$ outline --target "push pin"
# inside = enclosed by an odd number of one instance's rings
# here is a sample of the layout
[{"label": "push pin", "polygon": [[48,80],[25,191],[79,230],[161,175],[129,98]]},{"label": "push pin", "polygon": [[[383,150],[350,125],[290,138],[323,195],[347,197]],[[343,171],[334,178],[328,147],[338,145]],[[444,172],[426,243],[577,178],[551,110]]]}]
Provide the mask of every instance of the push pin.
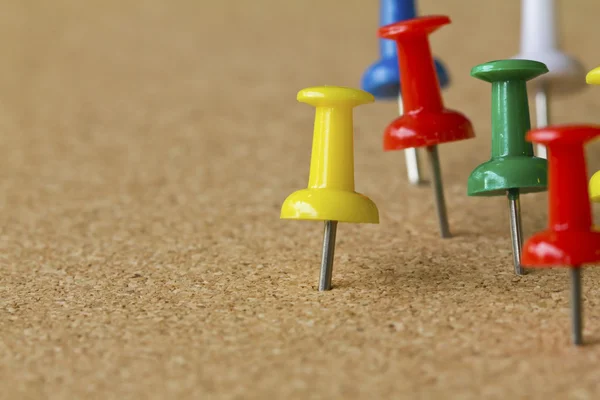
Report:
[{"label": "push pin", "polygon": [[[362,78],[362,88],[374,95],[376,99],[384,100],[397,99],[400,117],[403,113],[397,50],[397,44],[393,41],[379,38],[380,59],[366,70]],[[416,0],[380,0],[380,8],[379,23],[381,27],[416,17]],[[404,151],[409,183],[417,185],[423,183],[417,149],[409,148]],[[449,83],[449,76],[445,67],[439,60],[434,59],[435,67],[440,87],[445,88]]]},{"label": "push pin", "polygon": [[588,84],[595,85],[600,85],[600,66],[593,69],[587,73],[586,77],[586,81]]},{"label": "push pin", "polygon": [[574,345],[582,345],[581,265],[600,261],[600,232],[594,231],[592,227],[591,207],[589,197],[584,146],[586,142],[600,136],[600,126],[563,126],[538,129],[527,133],[527,141],[545,144],[548,150],[549,202],[549,226],[547,230],[537,234],[527,240],[523,248],[523,265],[527,267],[542,267],[569,266],[571,270],[572,289],[571,296],[572,320],[572,337]]},{"label": "push pin", "polygon": [[[541,128],[550,124],[550,94],[566,94],[581,89],[583,85],[584,69],[580,62],[561,51],[558,44],[558,35],[555,0],[521,0],[521,29],[520,54],[512,58],[540,61],[545,64],[550,72],[530,82],[535,94],[536,127]],[[546,149],[541,145],[537,145],[536,152],[538,157],[546,158]]]},{"label": "push pin", "polygon": [[478,65],[471,70],[471,76],[492,83],[492,135],[491,160],[480,165],[472,172],[468,180],[468,196],[490,196],[507,195],[509,202],[511,234],[515,274],[520,275],[524,273],[521,263],[522,233],[520,207],[520,194],[543,191],[547,188],[547,163],[545,159],[534,157],[532,144],[526,141],[525,136],[530,127],[530,121],[526,82],[548,71],[545,65],[537,61],[523,60],[498,60]]},{"label": "push pin", "polygon": [[338,222],[361,223],[379,223],[378,208],[370,199],[361,194],[355,192],[354,177],[353,122],[353,108],[359,105],[374,102],[374,96],[361,90],[334,86],[325,86],[302,89],[297,96],[298,101],[313,105],[316,111],[308,188],[294,192],[282,204],[281,219],[310,220],[318,220],[325,221],[325,227],[319,287],[319,291],[331,290],[332,272],[336,234]]},{"label": "push pin", "polygon": [[429,43],[428,35],[451,21],[447,16],[427,16],[396,23],[379,28],[380,38],[392,39],[396,41],[401,76],[402,100],[405,113],[390,124],[386,129],[384,136],[384,147],[385,151],[426,147],[432,178],[441,237],[446,238],[451,237],[447,216],[439,158],[437,146],[444,143],[473,138],[474,134],[470,121],[461,113],[445,108],[443,102]]},{"label": "push pin", "polygon": [[[592,177],[590,181],[589,186],[590,195],[592,202],[596,203],[600,203],[600,171],[597,171]],[[586,79],[586,83],[594,85],[600,85],[600,67],[596,67],[587,74]]]},{"label": "push pin", "polygon": [[600,203],[600,171],[597,171],[592,177],[590,180],[589,185],[590,198],[592,202],[596,203]]}]

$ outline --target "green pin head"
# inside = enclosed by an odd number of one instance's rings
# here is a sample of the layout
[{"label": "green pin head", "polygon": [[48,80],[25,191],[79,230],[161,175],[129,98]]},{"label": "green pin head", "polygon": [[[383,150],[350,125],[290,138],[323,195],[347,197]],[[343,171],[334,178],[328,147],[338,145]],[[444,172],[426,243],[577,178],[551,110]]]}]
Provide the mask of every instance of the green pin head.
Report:
[{"label": "green pin head", "polygon": [[546,65],[539,62],[527,60],[498,60],[476,66],[470,71],[473,77],[492,83],[492,148],[490,161],[479,165],[471,174],[468,181],[468,196],[488,196],[505,195],[509,189],[518,189],[522,194],[547,190],[547,160],[534,156],[532,144],[525,140],[525,135],[530,129],[530,120],[526,81],[548,72]]}]

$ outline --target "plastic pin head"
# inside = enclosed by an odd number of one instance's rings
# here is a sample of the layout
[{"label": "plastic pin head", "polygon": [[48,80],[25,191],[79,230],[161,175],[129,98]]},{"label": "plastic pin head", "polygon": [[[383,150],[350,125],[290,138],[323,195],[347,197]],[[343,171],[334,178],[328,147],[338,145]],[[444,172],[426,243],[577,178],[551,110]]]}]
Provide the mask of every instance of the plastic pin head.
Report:
[{"label": "plastic pin head", "polygon": [[547,68],[543,63],[527,60],[498,60],[476,66],[470,71],[473,77],[492,83],[492,138],[491,159],[477,167],[471,174],[468,181],[468,196],[490,196],[505,195],[507,190],[518,189],[522,193],[545,191],[547,183],[547,163],[545,159],[534,156],[532,144],[525,141],[525,136],[530,127],[530,121],[526,82],[547,72]]},{"label": "plastic pin head", "polygon": [[600,201],[600,171],[597,171],[592,177],[589,184],[590,197],[593,202],[599,203]]},{"label": "plastic pin head", "polygon": [[398,118],[387,127],[384,136],[384,150],[398,150],[436,145],[449,142],[472,138],[474,134],[470,121],[462,114],[444,107],[428,39],[428,35],[451,21],[447,16],[427,16],[404,21],[381,27],[379,31],[379,37],[396,41],[401,75],[402,96],[404,115]]},{"label": "plastic pin head", "polygon": [[368,198],[355,192],[354,179],[353,118],[352,109],[359,105],[374,102],[373,96],[361,90],[334,86],[311,87],[300,91],[297,96],[298,100],[316,106],[316,111],[308,188],[293,193],[284,202],[281,212],[281,219],[318,220],[363,223],[379,223],[377,206]]},{"label": "plastic pin head", "polygon": [[[589,183],[589,187],[590,197],[593,202],[600,202],[600,171],[597,171],[592,177]],[[586,78],[586,83],[593,85],[600,85],[600,67],[596,67],[587,73]]]},{"label": "plastic pin head", "polygon": [[600,85],[600,67],[596,67],[587,73],[586,77],[586,81],[588,84],[595,85]]},{"label": "plastic pin head", "polygon": [[532,81],[532,85],[542,84],[550,85],[553,93],[566,93],[580,90],[583,85],[584,68],[580,62],[562,51],[558,45],[558,35],[555,0],[522,0],[521,43],[520,53],[513,58],[518,59],[536,60],[544,63],[548,67],[549,72]]},{"label": "plastic pin head", "polygon": [[547,230],[531,237],[523,246],[523,265],[531,267],[556,266],[567,266],[578,267],[584,264],[600,262],[600,232],[593,231],[584,149],[584,144],[600,135],[600,126],[572,125],[543,128],[529,132],[526,137],[530,141],[546,145],[548,149],[549,181],[549,226]]},{"label": "plastic pin head", "polygon": [[[395,41],[379,38],[380,50],[380,59],[369,67],[363,75],[361,85],[364,90],[371,93],[378,99],[397,99],[401,91],[400,84],[400,74],[397,53],[397,47]],[[380,15],[379,22],[380,26],[386,26],[394,23],[411,19],[416,17],[417,13],[415,0],[380,0]],[[446,68],[441,61],[436,59],[435,64],[436,73],[441,87],[444,88],[449,85],[450,81],[448,73]]]}]

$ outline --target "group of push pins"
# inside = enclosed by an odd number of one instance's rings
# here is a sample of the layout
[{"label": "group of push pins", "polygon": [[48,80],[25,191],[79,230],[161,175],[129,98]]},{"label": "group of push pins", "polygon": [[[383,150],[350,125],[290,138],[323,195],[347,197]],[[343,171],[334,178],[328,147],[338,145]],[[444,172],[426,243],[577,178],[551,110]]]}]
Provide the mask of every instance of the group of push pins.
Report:
[{"label": "group of push pins", "polygon": [[[572,281],[572,334],[575,345],[582,345],[581,288],[581,265],[600,262],[600,233],[593,229],[590,199],[600,203],[600,171],[594,175],[588,185],[584,145],[600,135],[600,126],[585,125],[549,126],[549,95],[565,93],[583,87],[585,82],[600,85],[600,66],[585,75],[582,65],[558,48],[554,0],[522,0],[521,54],[513,58],[489,62],[471,68],[471,76],[492,84],[492,140],[491,159],[475,168],[467,181],[468,196],[507,196],[510,210],[510,225],[515,273],[522,276],[525,267],[570,266]],[[319,291],[331,289],[337,222],[379,223],[377,206],[364,195],[355,192],[353,149],[353,107],[378,100],[398,99],[400,115],[384,131],[383,150],[404,150],[409,183],[423,184],[417,149],[424,148],[429,162],[440,233],[444,239],[451,236],[448,222],[437,145],[475,137],[471,121],[461,113],[444,107],[440,89],[449,85],[449,77],[443,64],[432,56],[428,36],[451,20],[445,16],[416,17],[415,0],[380,0],[380,60],[368,68],[362,79],[362,90],[332,86],[313,87],[298,92],[298,101],[314,105],[316,111],[308,188],[295,192],[286,199],[282,207],[281,218],[288,219],[325,221],[325,227]],[[523,243],[519,199],[521,195],[546,190],[549,198],[549,228]],[[528,97],[528,83],[535,94],[536,130],[531,130]],[[538,144],[535,157],[533,143]]]}]

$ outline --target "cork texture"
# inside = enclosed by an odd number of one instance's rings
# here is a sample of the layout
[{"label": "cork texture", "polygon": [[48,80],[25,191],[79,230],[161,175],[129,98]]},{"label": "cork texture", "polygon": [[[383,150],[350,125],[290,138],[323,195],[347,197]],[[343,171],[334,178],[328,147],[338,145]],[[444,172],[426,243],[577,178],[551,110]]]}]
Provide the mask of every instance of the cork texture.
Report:
[{"label": "cork texture", "polygon": [[[490,84],[469,77],[470,67],[519,52],[519,5],[517,1],[421,0],[421,14],[448,14],[454,22],[431,35],[432,51],[448,65],[453,85],[443,93],[445,104],[471,117],[477,138],[440,147],[452,239],[439,239],[431,188],[409,186],[402,152],[382,152],[383,129],[397,114],[395,102],[380,102],[355,109],[355,188],[379,205],[380,225],[339,224],[332,292],[317,292],[323,224],[278,219],[285,196],[307,185],[314,109],[295,100],[298,89],[324,84],[358,87],[363,70],[377,58],[378,2],[322,0],[278,1],[55,0],[51,2],[6,0],[0,13],[0,256],[0,399],[550,399],[596,399],[600,392],[600,272],[591,266],[583,271],[585,347],[576,349],[570,344],[569,277],[566,269],[538,270],[523,277],[513,275],[507,198],[467,198],[465,185],[470,171],[490,157]],[[600,64],[598,49],[600,3],[593,0],[559,1],[564,48],[590,69]],[[588,87],[569,96],[552,98],[553,123],[600,123],[600,88]],[[546,227],[547,197],[543,192],[522,197],[525,236]],[[589,175],[600,168],[599,143],[587,147]]]}]

